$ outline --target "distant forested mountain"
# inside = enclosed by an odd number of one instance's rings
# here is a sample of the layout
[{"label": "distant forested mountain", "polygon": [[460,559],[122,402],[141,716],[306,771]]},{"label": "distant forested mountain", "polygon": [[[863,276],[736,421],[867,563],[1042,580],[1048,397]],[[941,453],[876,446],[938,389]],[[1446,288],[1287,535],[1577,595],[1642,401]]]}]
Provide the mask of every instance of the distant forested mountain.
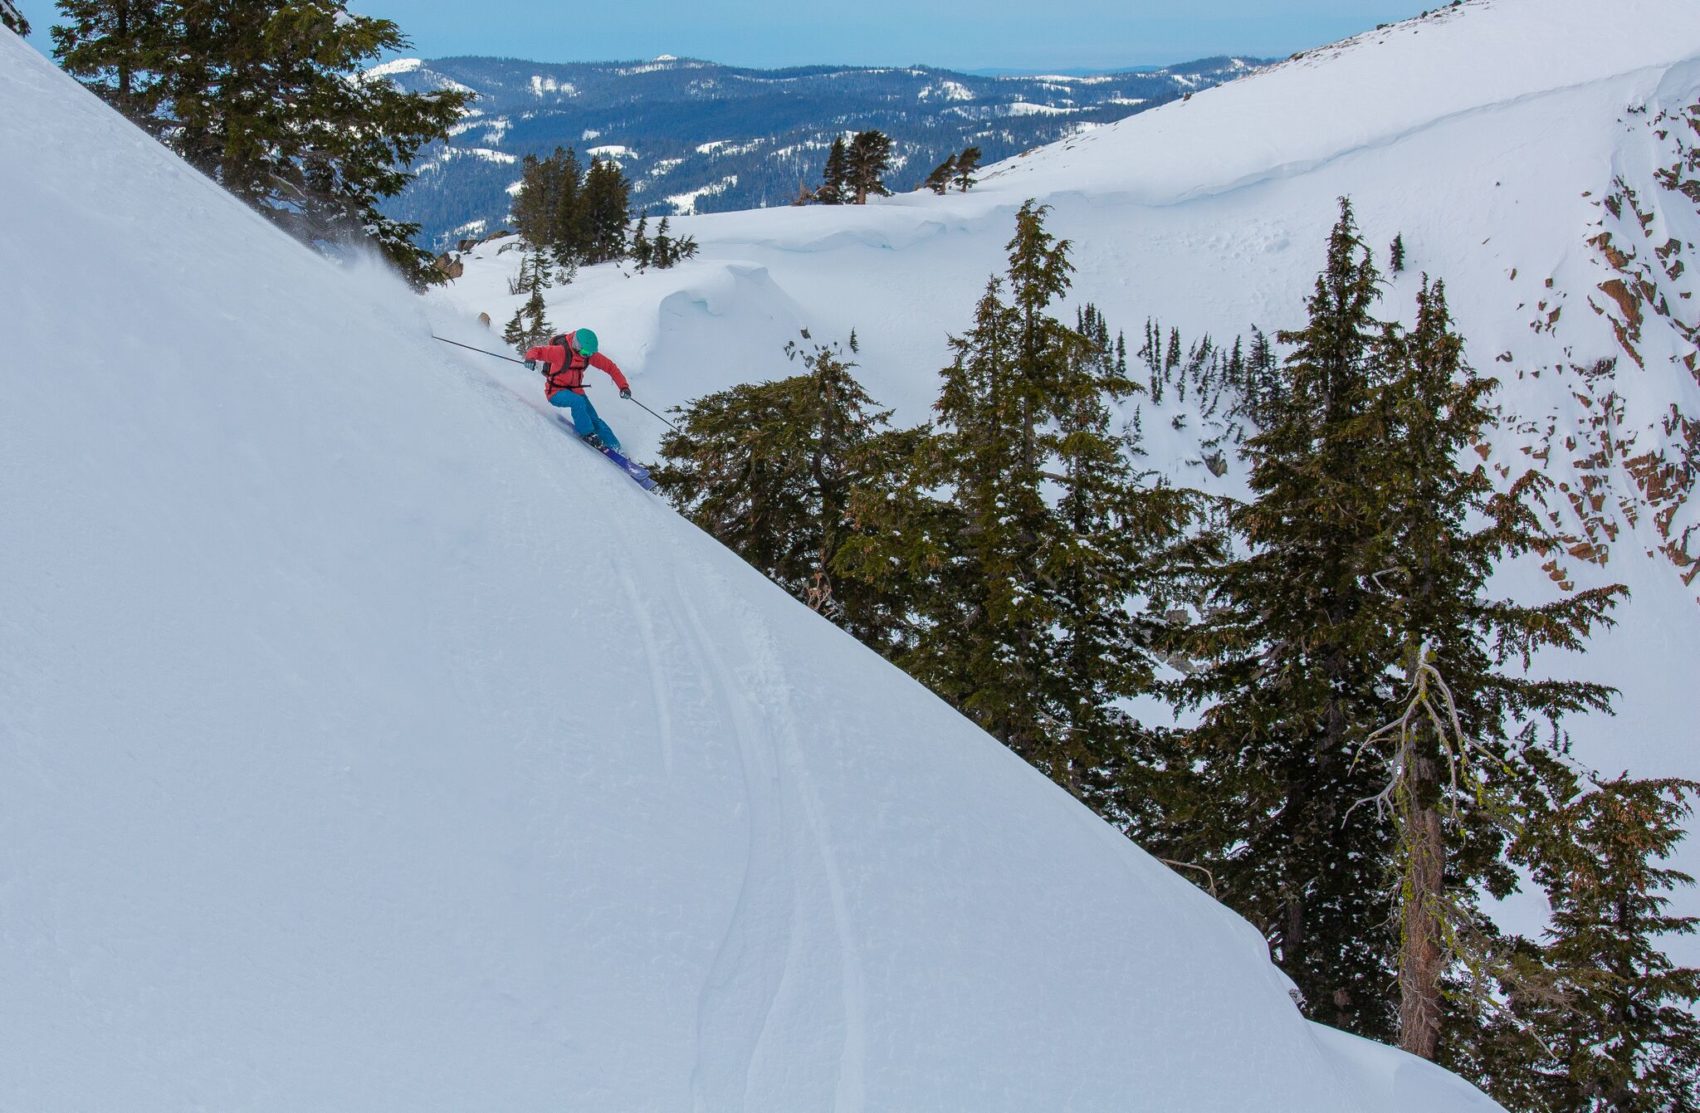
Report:
[{"label": "distant forested mountain", "polygon": [[1233,79],[1258,67],[1257,60],[1219,57],[1161,69],[1081,76],[980,76],[924,67],[884,68],[816,66],[777,70],[745,69],[664,56],[650,62],[551,64],[492,58],[404,59],[378,68],[406,89],[466,88],[479,97],[450,142],[423,153],[417,181],[388,207],[389,215],[421,223],[424,241],[435,245],[502,226],[525,154],[549,155],[556,147],[574,148],[586,165],[592,155],[616,159],[633,184],[632,207],[656,215],[730,210],[789,204],[803,185],[816,185],[833,138],[857,130],[878,129],[894,139],[895,169],[885,180],[897,192],[916,188],[938,162],[970,145],[979,146],[987,163]]}]

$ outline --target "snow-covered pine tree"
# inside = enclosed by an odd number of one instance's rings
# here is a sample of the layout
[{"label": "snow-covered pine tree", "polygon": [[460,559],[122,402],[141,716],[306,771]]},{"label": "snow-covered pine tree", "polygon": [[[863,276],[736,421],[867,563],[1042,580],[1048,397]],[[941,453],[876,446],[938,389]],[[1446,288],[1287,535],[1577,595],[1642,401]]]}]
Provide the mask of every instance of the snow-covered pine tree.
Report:
[{"label": "snow-covered pine tree", "polygon": [[66,71],[134,122],[157,135],[159,122],[155,118],[167,89],[160,69],[162,54],[168,47],[167,4],[162,0],[60,0],[57,5],[62,22],[50,28],[55,56]]},{"label": "snow-covered pine tree", "polygon": [[30,25],[12,0],[0,0],[0,25],[22,36],[28,36],[31,32]]}]

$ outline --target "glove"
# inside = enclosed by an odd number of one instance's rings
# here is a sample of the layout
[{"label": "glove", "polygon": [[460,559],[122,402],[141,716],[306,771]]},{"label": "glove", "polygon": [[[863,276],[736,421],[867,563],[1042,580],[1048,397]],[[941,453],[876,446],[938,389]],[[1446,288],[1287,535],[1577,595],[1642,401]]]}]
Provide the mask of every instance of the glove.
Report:
[{"label": "glove", "polygon": [[620,391],[620,397],[623,399],[629,399],[632,397],[630,388],[622,388]]}]

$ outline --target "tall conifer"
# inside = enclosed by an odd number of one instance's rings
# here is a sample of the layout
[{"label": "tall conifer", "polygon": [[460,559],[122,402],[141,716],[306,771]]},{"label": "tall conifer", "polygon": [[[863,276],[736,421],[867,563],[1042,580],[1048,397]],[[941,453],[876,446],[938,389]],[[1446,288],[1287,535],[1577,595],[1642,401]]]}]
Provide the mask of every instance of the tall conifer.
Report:
[{"label": "tall conifer", "polygon": [[1340,219],[1329,239],[1326,266],[1309,301],[1309,326],[1280,338],[1296,347],[1287,361],[1289,392],[1248,445],[1254,501],[1233,511],[1229,520],[1248,548],[1215,574],[1207,621],[1195,630],[1191,648],[1207,665],[1174,686],[1183,703],[1205,705],[1202,723],[1190,736],[1185,767],[1195,769],[1193,804],[1176,808],[1170,829],[1156,837],[1159,853],[1209,869],[1220,896],[1264,931],[1276,960],[1298,984],[1314,1017],[1383,1040],[1395,1032],[1387,989],[1395,976],[1383,895],[1393,839],[1370,808],[1352,808],[1381,788],[1367,765],[1353,761],[1355,747],[1386,719],[1383,663],[1395,656],[1371,576],[1383,568],[1382,497],[1363,467],[1385,430],[1376,406],[1382,328],[1372,315],[1378,279],[1344,200]]},{"label": "tall conifer", "polygon": [[1381,491],[1387,551],[1370,578],[1384,596],[1381,610],[1400,646],[1392,665],[1416,712],[1373,734],[1371,746],[1390,775],[1381,798],[1395,824],[1399,935],[1400,1043],[1423,1058],[1437,1057],[1443,1024],[1443,981],[1463,955],[1457,941],[1473,918],[1474,890],[1483,885],[1502,894],[1514,882],[1499,858],[1501,820],[1513,787],[1502,773],[1570,712],[1607,709],[1610,691],[1596,684],[1532,680],[1505,669],[1544,647],[1580,650],[1590,629],[1604,621],[1620,588],[1595,589],[1535,607],[1486,594],[1495,566],[1545,544],[1526,499],[1530,487],[1544,482],[1531,472],[1503,493],[1496,491],[1483,461],[1469,450],[1486,441],[1496,417],[1486,401],[1496,383],[1478,376],[1464,359],[1462,338],[1452,330],[1443,284],[1424,277],[1413,329],[1390,328],[1383,352],[1388,378],[1381,389],[1384,441],[1362,471]]}]

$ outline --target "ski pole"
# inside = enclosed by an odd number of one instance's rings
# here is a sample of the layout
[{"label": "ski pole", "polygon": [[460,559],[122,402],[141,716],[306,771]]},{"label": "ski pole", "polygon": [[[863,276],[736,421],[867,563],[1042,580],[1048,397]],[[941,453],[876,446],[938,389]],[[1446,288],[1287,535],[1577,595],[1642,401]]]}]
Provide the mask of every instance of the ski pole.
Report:
[{"label": "ski pole", "polygon": [[529,366],[526,361],[484,349],[475,347],[451,340],[432,334],[432,339],[505,360]]},{"label": "ski pole", "polygon": [[638,405],[651,415],[661,421],[676,433],[682,433],[679,429],[664,417],[654,411],[636,399],[628,397],[628,399]]}]

